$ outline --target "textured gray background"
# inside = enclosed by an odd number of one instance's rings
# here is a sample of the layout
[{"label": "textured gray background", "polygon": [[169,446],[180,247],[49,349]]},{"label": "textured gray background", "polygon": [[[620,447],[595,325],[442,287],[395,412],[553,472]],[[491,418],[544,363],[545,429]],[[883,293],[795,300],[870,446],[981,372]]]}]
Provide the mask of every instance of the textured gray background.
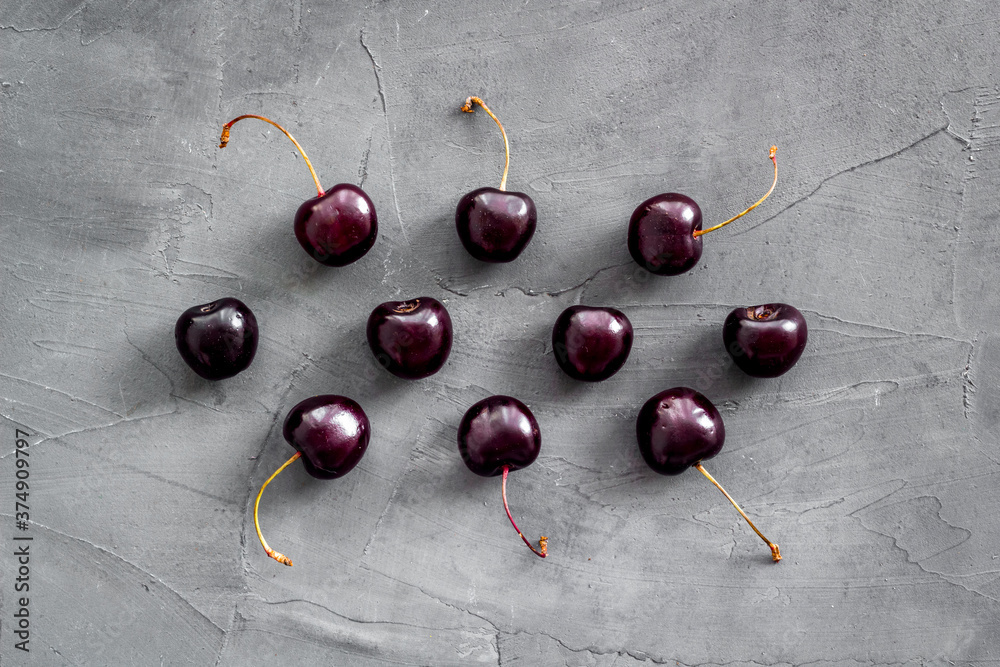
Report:
[{"label": "textured gray background", "polygon": [[[0,246],[2,250],[0,531],[0,659],[20,665],[11,632],[14,430],[31,431],[32,664],[51,664],[273,664],[728,665],[986,663],[1000,661],[1000,486],[999,291],[1000,217],[1000,11],[995,2],[680,2],[338,3],[7,0],[0,5]],[[646,397],[676,384],[696,387],[717,403],[726,419],[727,447],[708,465],[786,555],[779,566],[717,491],[695,472],[669,478],[648,471],[634,444],[634,415]],[[371,253],[349,268],[325,269],[302,252],[291,231],[291,214],[314,190],[288,140],[262,122],[242,122],[226,152],[215,147],[222,122],[240,113],[263,113],[287,125],[309,152],[324,183],[361,183],[377,205],[381,233]],[[287,569],[265,557],[252,528],[252,500],[260,484],[292,452],[280,435],[281,419],[295,402],[321,392],[357,398],[373,421],[373,442],[359,467],[342,481],[317,482],[296,464],[269,487],[260,511],[266,537],[297,564]],[[551,558],[538,560],[518,541],[502,513],[498,483],[468,473],[454,448],[457,423],[469,404],[492,393],[516,394],[534,409],[544,436],[537,464],[512,476],[511,504],[528,536],[549,535]],[[708,238],[696,270],[677,278],[653,278],[632,264],[624,243],[628,216],[641,200],[668,189],[693,195],[711,222],[727,218],[767,190],[770,144],[777,144],[781,178],[773,197],[751,215]],[[468,259],[453,230],[453,206],[465,191],[499,182],[502,143],[487,115],[459,113],[464,96],[479,93],[497,111],[512,137],[511,189],[529,192],[539,208],[539,230],[520,260],[487,267]],[[380,301],[423,295],[444,299],[456,324],[453,354],[441,373],[416,383],[397,380],[378,368],[363,339],[366,314]],[[263,341],[250,371],[220,383],[201,381],[174,350],[173,323],[182,310],[227,294],[246,301],[260,320]],[[810,324],[810,344],[796,369],[776,381],[754,381],[734,370],[720,343],[720,324],[730,308],[773,300],[796,304]],[[593,387],[568,380],[553,362],[549,329],[561,309],[575,303],[618,306],[630,316],[638,336],[629,362],[613,379]]]}]

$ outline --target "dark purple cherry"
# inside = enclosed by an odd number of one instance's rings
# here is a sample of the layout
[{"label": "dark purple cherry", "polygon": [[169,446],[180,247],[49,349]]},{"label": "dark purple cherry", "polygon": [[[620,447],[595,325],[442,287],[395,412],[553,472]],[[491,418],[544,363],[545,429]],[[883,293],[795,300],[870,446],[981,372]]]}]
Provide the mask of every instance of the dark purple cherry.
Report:
[{"label": "dark purple cherry", "polygon": [[472,191],[461,198],[456,211],[456,226],[460,240],[471,255],[481,261],[497,263],[512,261],[523,251],[535,232],[537,217],[534,201],[526,194],[506,191],[506,183],[509,164],[509,146],[504,128],[498,119],[479,97],[468,97],[462,110],[471,114],[474,110],[473,104],[479,104],[497,124],[503,136],[506,156],[504,172],[499,188],[485,187]]},{"label": "dark purple cherry", "polygon": [[722,492],[758,535],[771,549],[773,562],[778,562],[781,558],[778,546],[766,538],[756,527],[728,493],[703,467],[701,461],[713,457],[722,449],[725,439],[725,430],[722,418],[715,406],[703,395],[696,391],[685,387],[676,387],[664,391],[652,397],[642,406],[637,417],[636,430],[639,449],[646,463],[656,472],[666,475],[676,475],[691,467],[696,468]]},{"label": "dark purple cherry", "polygon": [[507,516],[520,537],[533,552],[542,557],[547,555],[547,537],[541,536],[538,550],[525,538],[515,523],[508,506],[506,494],[506,485],[508,472],[526,467],[534,462],[540,451],[541,438],[538,423],[526,405],[515,398],[501,395],[494,395],[478,402],[468,409],[460,423],[458,431],[458,447],[460,455],[467,466],[475,474],[486,477],[502,475],[502,498]]},{"label": "dark purple cherry", "polygon": [[659,474],[676,475],[702,460],[715,456],[721,449],[725,440],[725,430],[721,416],[712,403],[703,395],[691,389],[679,387],[662,392],[649,399],[640,410],[636,426],[639,448],[647,464]]},{"label": "dark purple cherry", "polygon": [[754,377],[765,378],[777,377],[788,371],[799,359],[807,343],[807,325],[800,311],[791,305],[775,303],[734,309],[727,317],[723,327],[723,339],[725,347],[737,366],[746,373]]},{"label": "dark purple cherry", "polygon": [[421,297],[405,301],[384,303],[376,307],[370,315],[367,325],[367,341],[378,362],[390,372],[403,379],[419,379],[436,373],[446,362],[452,346],[452,322],[447,310],[439,301],[430,297]]},{"label": "dark purple cherry", "polygon": [[295,215],[294,226],[296,237],[302,246],[314,259],[328,266],[344,266],[355,261],[367,253],[374,244],[377,236],[377,218],[373,203],[364,191],[352,184],[338,184],[324,194],[308,200],[302,204]]},{"label": "dark purple cherry", "polygon": [[251,310],[242,302],[234,298],[224,298],[213,302],[188,309],[178,319],[175,326],[175,342],[182,358],[200,376],[209,380],[218,380],[231,377],[248,368],[255,356],[259,337],[257,320]]},{"label": "dark purple cherry", "polygon": [[479,260],[492,263],[509,262],[515,259],[527,245],[535,231],[537,216],[533,200],[525,193],[507,192],[491,187],[483,187],[466,194],[459,202],[456,213],[456,224],[460,240],[471,255]]},{"label": "dark purple cherry", "polygon": [[248,118],[254,118],[271,124],[291,140],[303,157],[315,183],[318,195],[304,202],[297,211],[294,218],[294,231],[297,239],[307,253],[322,264],[338,267],[352,263],[367,253],[375,243],[378,230],[377,217],[373,203],[366,193],[358,187],[350,184],[339,184],[325,192],[309,159],[301,145],[282,127],[266,117],[248,114],[239,116],[224,125],[219,146],[224,149],[229,141],[230,129],[238,121]]},{"label": "dark purple cherry", "polygon": [[260,530],[257,512],[261,496],[269,483],[281,472],[300,457],[307,472],[318,479],[333,479],[345,475],[356,466],[366,451],[370,436],[370,424],[366,415],[358,403],[347,397],[335,395],[319,395],[304,400],[292,408],[286,416],[283,427],[283,437],[297,452],[266,480],[257,495],[254,510],[254,520],[259,539],[267,555],[291,567],[291,559],[269,547]]},{"label": "dark purple cherry", "polygon": [[774,165],[774,180],[768,192],[759,200],[747,209],[726,221],[705,230],[702,229],[702,214],[700,208],[694,200],[682,194],[666,193],[655,196],[645,201],[636,208],[631,217],[628,232],[628,248],[635,262],[652,273],[659,275],[678,275],[691,269],[700,259],[702,252],[702,235],[720,228],[741,217],[755,208],[769,196],[774,188],[777,180],[776,147],[772,145],[769,156]]},{"label": "dark purple cherry", "polygon": [[636,208],[630,220],[628,236],[628,248],[633,258],[640,266],[657,275],[678,275],[691,269],[701,257],[703,244],[700,236],[695,234],[702,227],[702,213],[696,202],[683,194],[665,193],[648,199]]},{"label": "dark purple cherry", "polygon": [[553,328],[552,339],[555,358],[562,369],[571,377],[578,380],[595,382],[604,380],[615,374],[625,363],[631,350],[633,339],[633,328],[627,317],[619,310],[607,307],[578,306],[567,307],[558,318]]}]

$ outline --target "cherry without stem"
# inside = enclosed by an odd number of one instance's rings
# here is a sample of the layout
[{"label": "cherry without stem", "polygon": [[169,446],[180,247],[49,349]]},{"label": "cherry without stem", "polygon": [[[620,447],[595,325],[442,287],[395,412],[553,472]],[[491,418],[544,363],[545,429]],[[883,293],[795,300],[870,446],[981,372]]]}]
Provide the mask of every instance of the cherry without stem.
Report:
[{"label": "cherry without stem", "polygon": [[578,380],[593,382],[603,381],[616,373],[625,363],[631,350],[633,339],[633,328],[627,317],[618,309],[603,307],[591,307],[579,305],[566,308],[553,326],[552,338],[554,355],[560,367],[571,377]]},{"label": "cherry without stem", "polygon": [[771,549],[773,563],[781,560],[779,548],[761,533],[725,489],[706,471],[701,462],[716,455],[724,447],[725,431],[723,421],[717,409],[706,397],[695,390],[683,387],[676,387],[659,393],[648,400],[642,407],[637,418],[636,429],[639,448],[646,463],[656,472],[667,475],[678,475],[689,467],[695,467],[721,491],[757,534]]},{"label": "cherry without stem", "polygon": [[268,544],[261,533],[258,517],[258,506],[264,490],[275,477],[295,461],[301,458],[307,473],[319,479],[335,479],[346,474],[356,466],[366,451],[370,436],[370,425],[367,417],[360,405],[350,398],[336,395],[319,395],[304,400],[292,408],[287,415],[283,425],[283,437],[297,451],[263,483],[257,496],[254,507],[254,522],[258,537],[267,555],[281,563],[291,566],[292,562],[287,556],[273,550]]},{"label": "cherry without stem", "polygon": [[252,118],[264,121],[275,127],[291,140],[305,161],[314,181],[318,195],[304,202],[298,209],[294,218],[294,229],[297,240],[309,255],[324,265],[338,267],[352,263],[367,253],[375,243],[378,229],[375,207],[368,195],[358,187],[351,184],[339,184],[325,192],[304,150],[289,132],[275,122],[263,116],[248,114],[239,116],[224,125],[220,141],[219,148],[225,148],[229,140],[230,128],[242,119]]},{"label": "cherry without stem", "polygon": [[382,303],[373,310],[368,320],[366,332],[368,343],[377,361],[391,373],[405,379],[419,379],[433,374],[440,370],[449,357],[453,338],[452,322],[449,313],[442,303],[432,297],[421,297],[406,301]]},{"label": "cherry without stem", "polygon": [[665,193],[652,197],[638,206],[631,216],[627,239],[629,251],[636,263],[657,275],[678,275],[691,269],[700,259],[702,252],[702,236],[726,225],[748,213],[761,204],[773,192],[777,179],[776,146],[771,146],[769,156],[774,165],[774,178],[771,187],[763,197],[747,209],[727,220],[703,231],[701,209],[693,199],[678,193]]},{"label": "cherry without stem", "polygon": [[513,261],[524,250],[536,230],[537,214],[534,202],[527,194],[506,191],[510,152],[506,133],[500,121],[479,97],[469,97],[461,110],[472,114],[476,103],[495,121],[503,136],[505,151],[505,167],[499,188],[485,187],[474,190],[461,198],[456,211],[456,226],[460,240],[472,257],[485,262],[500,263]]},{"label": "cherry without stem", "polygon": [[801,312],[792,306],[780,302],[734,309],[727,317],[723,327],[723,341],[727,351],[741,370],[754,377],[769,378],[780,376],[789,370],[799,359],[806,345],[808,334],[806,322]]},{"label": "cherry without stem", "polygon": [[538,423],[526,405],[517,399],[509,396],[495,395],[478,402],[468,409],[461,421],[458,431],[458,450],[465,464],[475,474],[486,477],[502,475],[502,496],[505,510],[512,525],[526,545],[537,555],[543,558],[547,556],[547,537],[541,536],[538,549],[526,538],[517,526],[509,509],[506,493],[506,483],[509,472],[523,468],[534,462],[540,451],[541,438]]},{"label": "cherry without stem", "polygon": [[234,298],[224,298],[213,302],[193,307],[185,311],[178,319],[175,326],[175,342],[182,359],[200,376],[209,380],[220,380],[234,376],[249,367],[256,354],[259,335],[257,320],[252,311],[242,302]]}]

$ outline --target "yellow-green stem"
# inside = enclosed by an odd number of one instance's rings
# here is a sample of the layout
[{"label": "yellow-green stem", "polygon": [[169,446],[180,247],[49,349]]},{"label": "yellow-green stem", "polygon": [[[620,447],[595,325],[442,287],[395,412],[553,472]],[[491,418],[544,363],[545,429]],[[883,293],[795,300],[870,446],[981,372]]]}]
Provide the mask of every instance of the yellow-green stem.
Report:
[{"label": "yellow-green stem", "polygon": [[782,558],[777,544],[773,543],[761,533],[749,518],[735,501],[721,485],[715,480],[713,476],[706,471],[700,462],[694,465],[701,473],[721,491],[756,533],[771,549],[773,562],[778,562]]},{"label": "yellow-green stem", "polygon": [[292,561],[285,555],[275,551],[268,545],[261,532],[258,517],[258,509],[260,500],[264,490],[275,477],[291,464],[301,457],[301,452],[297,452],[281,466],[264,482],[257,495],[254,507],[254,523],[259,540],[268,556],[288,566],[293,566]]},{"label": "yellow-green stem", "polygon": [[771,187],[765,195],[750,207],[733,217],[719,224],[704,230],[696,230],[693,234],[696,238],[707,233],[714,231],[728,224],[750,212],[768,198],[773,191],[777,181],[776,145],[770,148],[769,156],[774,166],[774,177]]},{"label": "yellow-green stem", "polygon": [[309,159],[304,150],[293,136],[279,124],[265,117],[251,114],[245,114],[233,119],[224,125],[220,139],[219,149],[225,148],[228,143],[230,134],[230,128],[236,123],[243,119],[252,118],[264,121],[275,127],[291,140],[302,156],[311,174],[320,197],[324,196],[324,192],[317,175]]}]

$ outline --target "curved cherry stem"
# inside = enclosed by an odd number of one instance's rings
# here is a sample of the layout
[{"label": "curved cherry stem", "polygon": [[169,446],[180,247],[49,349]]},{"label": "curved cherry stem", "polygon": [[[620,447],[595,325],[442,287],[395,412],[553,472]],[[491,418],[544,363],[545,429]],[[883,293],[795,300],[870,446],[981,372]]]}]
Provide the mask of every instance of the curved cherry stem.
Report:
[{"label": "curved cherry stem", "polygon": [[264,490],[275,477],[291,464],[301,457],[301,452],[297,452],[281,466],[264,482],[257,495],[254,507],[254,522],[257,534],[261,544],[268,556],[288,566],[293,566],[292,561],[285,555],[275,551],[268,545],[261,532],[258,517],[258,509],[260,500]]},{"label": "curved cherry stem", "polygon": [[225,124],[221,134],[219,148],[225,148],[228,143],[230,135],[230,128],[236,123],[243,119],[252,118],[264,121],[275,127],[291,140],[302,156],[311,174],[320,197],[325,194],[317,175],[309,159],[304,150],[293,136],[279,124],[265,117],[251,114],[246,114],[237,117]]},{"label": "curved cherry stem", "polygon": [[768,198],[773,191],[777,181],[776,145],[770,148],[769,156],[774,166],[774,177],[771,187],[765,195],[750,207],[735,216],[719,224],[704,230],[696,230],[693,234],[696,238],[707,233],[714,231],[728,224],[750,212]]},{"label": "curved cherry stem", "polygon": [[509,145],[506,133],[502,124],[481,98],[475,96],[471,96],[466,99],[465,103],[461,108],[462,112],[473,113],[474,109],[473,103],[478,104],[492,118],[499,128],[502,134],[505,148],[505,165],[503,174],[499,188],[500,191],[505,191],[509,167],[509,160],[510,154]]},{"label": "curved cherry stem", "polygon": [[770,541],[757,528],[735,501],[728,493],[704,468],[700,462],[694,465],[701,473],[721,491],[756,533],[771,549],[773,562],[779,562],[782,558],[777,544]]},{"label": "curved cherry stem", "polygon": [[504,507],[508,517],[512,525],[526,545],[537,555],[542,558],[547,557],[547,537],[541,536],[539,540],[539,549],[536,549],[531,542],[526,539],[516,524],[509,509],[506,492],[506,487],[509,470],[509,466],[504,465],[502,475],[502,494]]}]

